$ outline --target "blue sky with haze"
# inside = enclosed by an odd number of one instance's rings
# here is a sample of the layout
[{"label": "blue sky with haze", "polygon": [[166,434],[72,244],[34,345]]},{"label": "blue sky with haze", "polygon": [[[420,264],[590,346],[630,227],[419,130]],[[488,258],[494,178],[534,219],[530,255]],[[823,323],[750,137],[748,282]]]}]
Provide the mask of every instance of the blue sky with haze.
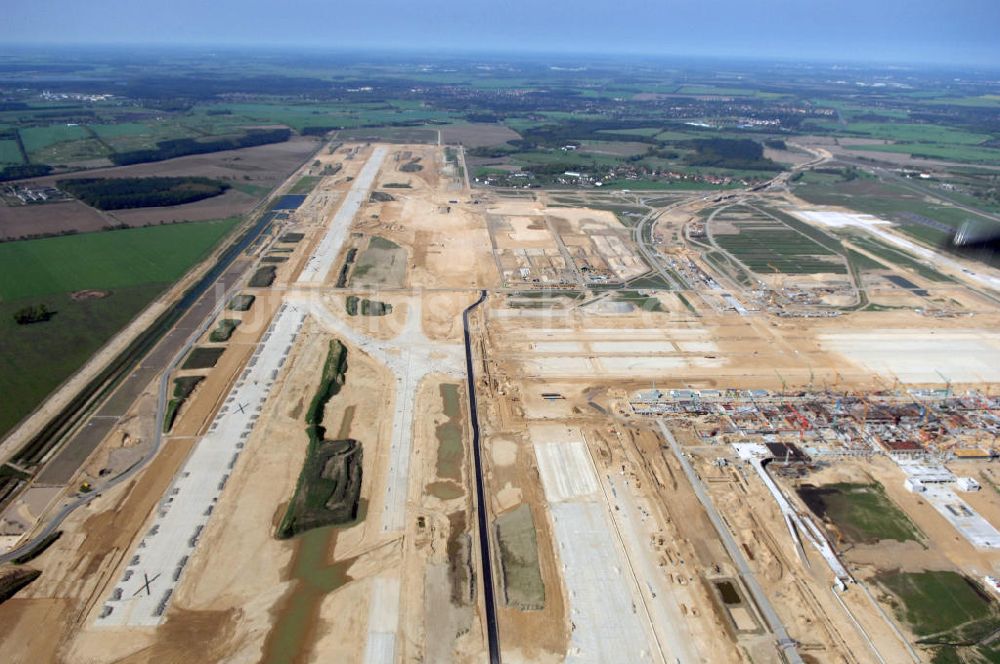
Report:
[{"label": "blue sky with haze", "polygon": [[899,62],[971,63],[1000,67],[1000,0],[577,0],[570,2],[562,0],[281,0],[35,0],[7,3],[0,26],[0,43],[141,43],[275,45],[345,48],[369,47],[415,50],[505,51],[676,54]]}]

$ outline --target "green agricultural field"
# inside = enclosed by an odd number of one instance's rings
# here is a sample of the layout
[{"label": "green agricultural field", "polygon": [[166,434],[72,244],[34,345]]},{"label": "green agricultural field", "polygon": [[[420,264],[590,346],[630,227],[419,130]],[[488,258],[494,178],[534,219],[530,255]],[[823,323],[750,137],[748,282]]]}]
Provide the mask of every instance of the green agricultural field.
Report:
[{"label": "green agricultural field", "polygon": [[938,98],[925,100],[921,100],[922,103],[937,104],[942,104],[982,108],[1000,108],[1000,95],[994,94],[988,94],[979,96],[951,98]]},{"label": "green agricultural field", "polygon": [[[232,220],[94,233],[0,244],[0,395],[0,435],[6,432],[37,405],[166,288],[199,261],[231,230],[237,221]],[[55,314],[49,321],[27,325],[16,325],[13,315],[19,308],[42,303]],[[74,299],[70,293],[87,290],[103,291],[102,297]]]},{"label": "green agricultural field", "polygon": [[900,267],[912,269],[921,276],[931,281],[944,282],[954,281],[953,279],[922,263],[911,256],[886,244],[867,236],[856,236],[851,239],[852,243],[876,256]]},{"label": "green agricultural field", "polygon": [[989,134],[977,133],[946,126],[910,123],[850,122],[845,126],[834,122],[815,122],[814,125],[828,131],[903,142],[966,145],[977,145],[992,138]]},{"label": "green agricultural field", "polygon": [[425,109],[390,106],[383,104],[313,104],[293,105],[271,104],[229,104],[214,106],[219,110],[230,110],[233,115],[249,121],[283,124],[300,131],[306,127],[352,127],[421,122],[445,122],[453,118],[453,114]]},{"label": "green agricultural field", "polygon": [[966,145],[955,145],[923,143],[897,143],[882,145],[862,145],[848,146],[849,150],[900,153],[935,159],[975,163],[987,163],[994,164],[1000,161],[1000,150],[991,148]]},{"label": "green agricultural field", "polygon": [[650,137],[656,136],[662,131],[658,127],[648,127],[646,128],[620,129],[621,130],[598,130],[596,134],[607,134],[633,136]]},{"label": "green agricultural field", "polygon": [[550,151],[536,151],[513,153],[510,158],[512,162],[523,167],[529,167],[535,165],[541,165],[562,164],[585,170],[593,167],[612,166],[621,163],[621,158],[616,156],[592,154],[584,154],[579,152],[556,150]]},{"label": "green agricultural field", "polygon": [[19,149],[15,140],[0,140],[0,166],[15,164],[22,164],[23,160]]},{"label": "green agricultural field", "polygon": [[738,183],[727,185],[718,185],[705,182],[700,182],[680,180],[614,180],[605,183],[601,188],[616,190],[626,189],[637,191],[648,191],[652,190],[661,191],[688,191],[711,190],[738,188],[743,187]]},{"label": "green agricultural field", "polygon": [[[122,328],[164,289],[164,284],[148,284],[114,289],[110,296],[99,299],[73,300],[67,292],[53,293],[38,297],[0,302],[0,391],[3,395],[0,405],[0,435],[4,434],[32,410],[64,380],[80,368],[109,339]],[[57,313],[47,322],[21,326],[14,323],[13,313],[25,305],[42,303]]]},{"label": "green agricultural field", "polygon": [[89,139],[90,135],[84,127],[73,125],[53,125],[46,127],[32,127],[21,129],[20,134],[26,150],[32,155],[58,143]]},{"label": "green agricultural field", "polygon": [[211,249],[237,223],[236,218],[221,221],[178,224],[84,234],[0,244],[0,300],[5,301],[86,289],[115,289],[150,283],[168,284],[176,280]]},{"label": "green agricultural field", "polygon": [[438,130],[430,127],[412,126],[385,126],[383,127],[359,127],[340,130],[336,133],[336,138],[345,141],[350,141],[354,140],[367,141],[375,137],[379,140],[386,142],[411,143],[437,143]]},{"label": "green agricultural field", "polygon": [[844,180],[841,176],[830,173],[823,173],[812,170],[801,172],[801,176],[796,178],[795,181],[802,184],[835,184]]},{"label": "green agricultural field", "polygon": [[855,180],[821,184],[803,184],[795,188],[796,195],[815,205],[833,205],[845,207],[900,223],[899,231],[933,244],[945,239],[945,234],[938,230],[913,222],[908,215],[918,215],[957,229],[969,220],[986,220],[975,213],[945,204],[928,202],[923,194],[897,185],[886,184],[870,180]]},{"label": "green agricultural field", "polygon": [[179,138],[196,138],[204,134],[192,130],[175,123],[155,122],[127,123],[103,125],[87,125],[91,130],[105,143],[117,152],[155,148],[157,143],[161,141]]},{"label": "green agricultural field", "polygon": [[890,500],[881,486],[876,484],[837,483],[819,487],[805,486],[799,489],[800,496],[816,515],[831,522],[844,540],[854,543],[874,543],[885,540],[907,541],[920,539],[919,531],[907,515]]},{"label": "green agricultural field", "polygon": [[758,92],[750,88],[723,87],[719,87],[708,85],[685,85],[677,90],[677,94],[688,95],[716,95],[739,96],[753,96]]},{"label": "green agricultural field", "polygon": [[976,644],[1000,629],[1000,611],[995,600],[970,580],[958,573],[947,571],[929,571],[914,573],[893,571],[879,574],[875,579],[893,594],[890,603],[898,620],[906,624],[917,638],[917,644],[929,649],[933,653],[932,662],[1000,662],[1000,650],[995,643],[991,645]]},{"label": "green agricultural field", "polygon": [[594,140],[588,140],[582,142],[577,152],[594,155],[606,155],[618,157],[626,157],[642,155],[646,153],[649,148],[649,144],[638,142]]},{"label": "green agricultural field", "polygon": [[718,245],[755,272],[762,273],[783,273],[790,274],[829,273],[846,274],[846,267],[839,254],[830,243],[820,242],[779,222],[767,218],[757,217],[750,219],[728,219],[720,215],[715,221],[733,223],[739,230],[739,234],[713,234],[714,239]]}]

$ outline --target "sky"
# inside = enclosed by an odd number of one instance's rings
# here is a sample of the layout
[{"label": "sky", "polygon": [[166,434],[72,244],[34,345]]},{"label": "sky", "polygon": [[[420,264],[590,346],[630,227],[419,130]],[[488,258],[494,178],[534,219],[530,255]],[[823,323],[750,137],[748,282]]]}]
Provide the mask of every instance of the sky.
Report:
[{"label": "sky", "polygon": [[1000,68],[1000,0],[376,0],[42,0],[7,3],[0,26],[0,44],[28,43],[109,44],[164,44],[301,46],[337,49],[395,49],[415,51],[625,53],[907,63],[973,64]]}]

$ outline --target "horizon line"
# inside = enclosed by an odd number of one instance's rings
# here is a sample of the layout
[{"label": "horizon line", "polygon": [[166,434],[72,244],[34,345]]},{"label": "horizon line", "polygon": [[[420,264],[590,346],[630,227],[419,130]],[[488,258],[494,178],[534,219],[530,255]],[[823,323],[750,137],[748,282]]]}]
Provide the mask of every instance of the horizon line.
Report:
[{"label": "horizon line", "polygon": [[516,50],[495,46],[477,48],[455,45],[438,45],[430,48],[413,45],[343,45],[337,46],[313,43],[293,44],[285,42],[201,41],[178,42],[78,41],[15,41],[4,44],[0,49],[0,58],[13,56],[8,51],[20,49],[89,48],[142,50],[237,50],[256,49],[266,52],[304,52],[352,55],[370,54],[375,55],[405,54],[426,57],[457,56],[474,57],[515,57],[519,59],[547,57],[587,58],[596,62],[604,59],[647,58],[667,60],[742,61],[759,63],[865,67],[874,68],[974,68],[986,71],[1000,71],[1000,61],[911,59],[889,59],[874,57],[834,57],[811,54],[804,57],[790,54],[757,55],[743,52],[718,53],[688,52],[642,49],[615,49],[583,52],[572,48],[535,48]]}]

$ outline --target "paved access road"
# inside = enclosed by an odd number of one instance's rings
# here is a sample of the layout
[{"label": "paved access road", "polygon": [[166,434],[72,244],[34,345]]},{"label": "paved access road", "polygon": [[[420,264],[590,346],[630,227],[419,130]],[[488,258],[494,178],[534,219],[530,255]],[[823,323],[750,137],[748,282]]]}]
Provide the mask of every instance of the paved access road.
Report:
[{"label": "paved access road", "polygon": [[482,462],[482,458],[474,373],[474,369],[469,322],[469,315],[487,299],[487,291],[482,290],[478,300],[463,311],[463,321],[465,352],[467,369],[467,389],[469,401],[471,427],[473,432],[472,443],[476,485],[477,517],[483,585],[485,618],[490,664],[500,664],[499,634],[495,608],[496,604],[489,537],[489,522]]},{"label": "paved access road", "polygon": [[658,419],[658,425],[663,436],[668,442],[672,451],[680,463],[699,500],[703,506],[746,586],[778,641],[778,645],[788,662],[792,664],[803,664],[795,642],[788,634],[782,622],[756,578],[741,550],[705,490],[700,479],[685,455],[683,450],[663,421]]}]

